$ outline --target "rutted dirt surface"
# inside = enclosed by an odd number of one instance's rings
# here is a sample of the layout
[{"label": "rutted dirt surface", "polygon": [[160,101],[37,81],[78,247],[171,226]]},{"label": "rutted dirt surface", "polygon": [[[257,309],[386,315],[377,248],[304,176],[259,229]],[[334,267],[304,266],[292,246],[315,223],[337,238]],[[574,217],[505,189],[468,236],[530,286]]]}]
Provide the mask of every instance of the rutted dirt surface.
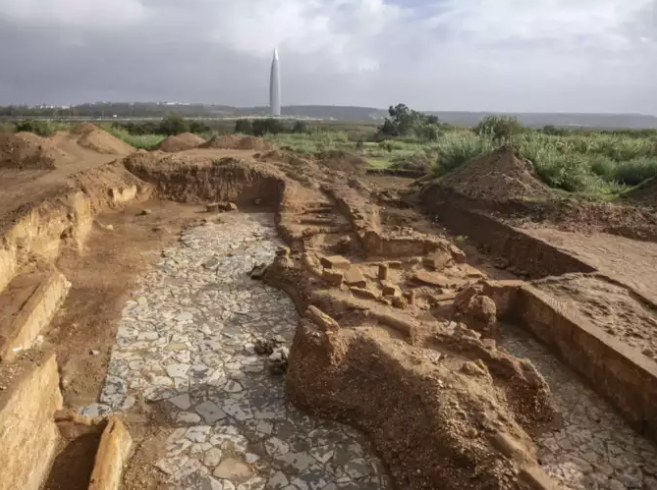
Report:
[{"label": "rutted dirt surface", "polygon": [[[360,163],[339,154],[305,158],[283,152],[255,153],[269,148],[262,140],[228,137],[212,139],[207,146],[172,154],[138,151],[119,163],[85,171],[56,174],[49,191],[58,197],[55,204],[40,204],[38,216],[49,217],[48,225],[26,235],[14,232],[7,244],[21,272],[36,264],[57,267],[73,284],[68,299],[36,349],[55,349],[58,354],[66,406],[95,417],[117,412],[127,421],[137,446],[121,488],[133,490],[195,490],[435,488],[544,490],[552,485],[544,470],[570,489],[653,489],[652,445],[632,433],[605,403],[584,393],[574,375],[554,369],[554,358],[531,349],[497,321],[497,302],[487,295],[486,273],[415,210],[415,200],[398,189],[395,178],[361,180]],[[651,347],[650,309],[625,288],[586,275],[538,284],[556,297],[567,297],[599,326],[643,350]],[[493,201],[553,197],[535,182],[530,168],[505,147],[451,180],[448,186]],[[604,274],[635,273],[609,255],[597,263]],[[76,158],[82,155],[77,136],[60,135],[54,140],[70,146]],[[6,230],[38,208],[27,208],[5,216]],[[595,434],[586,417],[609,428],[609,434]],[[595,435],[584,453],[572,447]],[[480,267],[493,277],[503,276],[484,263]],[[613,308],[605,308],[600,297],[614,298]],[[98,165],[82,159],[78,170]],[[644,255],[642,268],[657,263]],[[141,202],[149,193],[162,201]],[[80,134],[94,134],[94,128],[82,127]],[[631,246],[653,244],[625,239]],[[198,204],[184,207],[167,199]],[[581,411],[574,401],[595,409]]]}]

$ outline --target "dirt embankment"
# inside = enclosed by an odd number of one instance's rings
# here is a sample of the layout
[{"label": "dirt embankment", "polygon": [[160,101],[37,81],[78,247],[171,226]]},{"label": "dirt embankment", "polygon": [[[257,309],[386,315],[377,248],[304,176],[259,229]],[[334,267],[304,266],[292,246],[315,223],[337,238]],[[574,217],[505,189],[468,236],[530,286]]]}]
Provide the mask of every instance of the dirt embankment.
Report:
[{"label": "dirt embankment", "polygon": [[553,192],[536,177],[532,164],[520,156],[516,150],[510,145],[506,145],[491,153],[480,157],[465,164],[441,178],[436,185],[448,189],[468,198],[492,202],[517,201],[538,201],[553,198]]},{"label": "dirt embankment", "polygon": [[273,150],[274,146],[268,141],[260,138],[249,136],[245,137],[241,137],[237,135],[216,135],[205,143],[199,146],[199,148],[208,149],[228,149],[243,150],[266,151]]},{"label": "dirt embankment", "polygon": [[154,149],[170,153],[180,152],[198,147],[206,142],[204,139],[197,135],[192,133],[184,133],[182,134],[169,136],[155,147]]},{"label": "dirt embankment", "polygon": [[51,170],[55,168],[55,160],[63,155],[62,151],[57,150],[48,139],[40,137],[31,133],[22,132],[20,133],[0,133],[0,168],[42,170]]},{"label": "dirt embankment", "polygon": [[72,129],[70,133],[77,138],[77,144],[83,147],[102,154],[123,155],[127,155],[135,151],[133,147],[104,131],[92,124],[88,123],[83,123]]},{"label": "dirt embankment", "polygon": [[654,177],[624,195],[629,200],[638,202],[645,205],[657,208],[657,177]]}]

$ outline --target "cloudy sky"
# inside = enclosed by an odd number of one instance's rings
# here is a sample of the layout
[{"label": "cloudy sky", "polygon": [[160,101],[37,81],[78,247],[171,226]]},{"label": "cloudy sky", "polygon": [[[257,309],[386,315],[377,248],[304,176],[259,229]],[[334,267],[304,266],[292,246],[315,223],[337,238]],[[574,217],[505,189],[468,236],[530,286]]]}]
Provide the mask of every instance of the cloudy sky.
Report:
[{"label": "cloudy sky", "polygon": [[632,112],[657,115],[657,0],[0,0],[0,104],[19,103],[68,104],[99,100],[138,101],[168,100],[250,106],[267,104],[269,63],[274,46],[281,52],[284,104],[329,104],[385,107],[401,101],[417,109],[436,110],[575,112]]}]

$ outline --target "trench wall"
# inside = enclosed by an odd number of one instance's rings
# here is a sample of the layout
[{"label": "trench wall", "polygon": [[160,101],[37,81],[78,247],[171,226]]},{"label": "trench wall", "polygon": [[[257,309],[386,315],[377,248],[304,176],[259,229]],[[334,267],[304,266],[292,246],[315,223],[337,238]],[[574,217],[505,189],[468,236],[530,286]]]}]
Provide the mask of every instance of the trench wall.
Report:
[{"label": "trench wall", "polygon": [[502,319],[507,320],[519,325],[544,343],[559,357],[590,382],[594,389],[612,403],[638,432],[657,442],[657,366],[630,347],[605,333],[578,313],[566,307],[556,299],[529,285],[514,281],[507,284],[491,282],[487,285],[488,293],[495,301]]}]

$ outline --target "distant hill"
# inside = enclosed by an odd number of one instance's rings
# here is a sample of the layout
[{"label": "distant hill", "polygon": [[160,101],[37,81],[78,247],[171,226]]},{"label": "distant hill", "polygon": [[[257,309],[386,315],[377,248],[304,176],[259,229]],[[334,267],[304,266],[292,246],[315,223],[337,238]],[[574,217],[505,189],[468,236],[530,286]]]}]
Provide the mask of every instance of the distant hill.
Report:
[{"label": "distant hill", "polygon": [[[42,117],[63,119],[70,118],[107,118],[134,119],[157,118],[173,113],[186,117],[221,119],[228,118],[268,116],[268,107],[235,107],[222,105],[200,104],[186,104],[162,102],[138,103],[97,103],[85,104],[64,108],[14,106],[0,107],[0,117],[11,118]],[[523,125],[531,127],[542,127],[546,125],[603,129],[657,129],[657,117],[637,114],[589,114],[567,113],[506,113],[517,117]],[[378,108],[342,106],[303,105],[305,106],[286,106],[282,108],[283,116],[351,122],[363,122],[378,123],[387,116],[387,110]],[[481,112],[432,111],[429,114],[438,116],[441,121],[451,124],[470,127],[476,125],[484,116],[502,113]]]}]

